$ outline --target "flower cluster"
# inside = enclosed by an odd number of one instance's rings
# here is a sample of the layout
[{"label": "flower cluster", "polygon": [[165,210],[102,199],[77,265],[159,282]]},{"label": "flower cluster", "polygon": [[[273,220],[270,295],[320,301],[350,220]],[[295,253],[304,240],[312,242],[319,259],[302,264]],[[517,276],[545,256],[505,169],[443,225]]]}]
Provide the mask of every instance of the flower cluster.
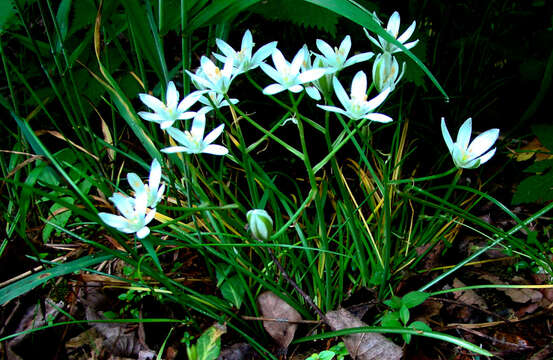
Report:
[{"label": "flower cluster", "polygon": [[[238,76],[258,67],[275,82],[264,87],[263,94],[272,96],[285,91],[299,93],[305,90],[308,96],[317,101],[324,99],[326,104],[317,104],[319,108],[356,120],[364,119],[384,123],[392,121],[392,117],[374,112],[396,87],[405,72],[405,62],[401,68],[393,54],[402,51],[399,47],[380,36],[374,37],[364,30],[370,41],[382,51],[376,56],[372,68],[372,83],[379,94],[368,100],[369,82],[364,71],[358,71],[354,76],[348,93],[338,78],[339,73],[346,68],[373,58],[375,53],[365,52],[350,56],[352,44],[350,36],[345,36],[337,48],[320,39],[315,40],[319,53],[311,52],[305,44],[289,62],[278,48],[276,40],[264,45],[255,51],[252,34],[248,29],[243,36],[240,50],[236,50],[223,40],[217,38],[216,43],[220,53],[214,53],[213,57],[223,65],[219,67],[208,56],[202,56],[197,71],[186,71],[196,89],[180,100],[180,95],[173,81],[168,82],[163,102],[150,94],[139,94],[139,98],[152,112],[139,111],[138,115],[144,120],[157,123],[178,144],[160,150],[165,153],[207,154],[225,156],[230,151],[224,146],[213,143],[223,133],[225,125],[221,123],[204,136],[207,122],[206,115],[224,107],[236,105],[239,101],[228,96],[231,83]],[[100,218],[107,224],[125,233],[135,233],[138,238],[145,238],[150,232],[148,225],[155,216],[157,205],[163,197],[165,185],[160,185],[161,167],[158,161],[154,160],[151,165],[148,184],[144,184],[137,174],[130,173],[126,176],[134,193],[133,198],[117,192],[109,198],[122,215],[99,213]],[[494,155],[496,148],[490,149],[498,138],[499,129],[492,129],[480,134],[470,143],[472,123],[470,117],[460,128],[456,142],[453,142],[442,117],[441,127],[444,139],[455,164],[459,168],[475,168],[488,161]],[[273,221],[265,210],[255,209],[248,212],[247,217],[252,235],[259,240],[267,240],[272,232]],[[395,11],[389,19],[385,30],[408,50],[415,46],[419,40],[407,42],[414,32],[416,25],[415,21],[399,36],[400,16]],[[192,120],[190,130],[182,131],[174,126],[178,120]],[[334,92],[342,107],[333,106],[331,100]],[[198,102],[202,107],[195,111],[191,108]],[[374,13],[373,18],[379,24],[383,24]],[[265,62],[269,57],[272,61],[273,67]]]},{"label": "flower cluster", "polygon": [[134,173],[128,173],[127,179],[131,187],[135,192],[134,197],[130,197],[121,193],[115,193],[109,198],[123,216],[102,212],[98,214],[104,223],[124,233],[135,233],[139,239],[145,238],[150,233],[150,229],[147,226],[153,219],[156,213],[156,207],[162,198],[165,190],[165,184],[160,185],[161,177],[161,165],[155,158],[151,165],[148,184],[144,184],[140,178]]}]

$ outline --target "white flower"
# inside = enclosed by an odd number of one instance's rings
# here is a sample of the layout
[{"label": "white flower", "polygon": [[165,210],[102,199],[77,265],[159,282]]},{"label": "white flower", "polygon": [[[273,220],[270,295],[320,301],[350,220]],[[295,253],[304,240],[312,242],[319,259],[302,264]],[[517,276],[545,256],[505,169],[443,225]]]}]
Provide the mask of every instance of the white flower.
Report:
[{"label": "white flower", "polygon": [[[229,106],[229,102],[225,99],[223,95],[218,93],[213,92],[209,92],[209,93],[203,96],[199,100],[199,102],[206,105],[200,109],[199,112],[203,112],[205,114],[213,110],[223,108],[221,107]],[[231,98],[230,103],[234,105],[238,103],[239,99]]]},{"label": "white flower", "polygon": [[174,146],[163,149],[160,151],[167,153],[185,152],[191,154],[206,153],[216,155],[225,155],[228,153],[228,149],[223,146],[211,144],[214,140],[220,136],[224,128],[224,124],[222,124],[213,130],[204,138],[204,134],[206,122],[205,114],[202,112],[198,112],[192,123],[191,130],[183,132],[175,128],[170,128],[168,131],[169,135],[183,146]]},{"label": "white flower", "polygon": [[373,82],[378,92],[382,92],[384,89],[388,88],[393,91],[403,75],[405,68],[405,63],[403,63],[401,73],[399,71],[399,65],[394,56],[387,52],[377,55],[377,57],[372,68],[372,72]]},{"label": "white flower", "polygon": [[[398,37],[399,33],[400,23],[400,15],[396,10],[391,16],[388,22],[386,30],[392,37],[396,38],[398,42],[402,43],[407,49],[413,48],[418,42],[418,40],[413,41],[408,43],[404,43],[412,36],[416,26],[416,21],[414,21],[402,35]],[[385,52],[392,53],[403,51],[399,47],[387,41],[380,36],[378,36],[378,40],[371,36],[365,28],[364,30],[369,40]]]},{"label": "white flower", "polygon": [[281,52],[276,48],[272,54],[273,61],[275,68],[263,63],[260,65],[263,71],[277,83],[267,86],[263,91],[264,94],[271,95],[287,90],[296,93],[301,92],[304,88],[302,84],[316,80],[323,76],[327,70],[320,68],[316,68],[301,72],[300,71],[304,58],[304,53],[303,49],[300,49],[292,61],[292,63],[286,61]]},{"label": "white flower", "polygon": [[[305,89],[307,94],[313,99],[317,101],[321,99],[320,91],[324,93],[323,85],[328,78],[334,76],[328,74],[330,69],[327,69],[327,72],[320,78],[311,82],[311,85],[304,84]],[[310,70],[314,68],[321,68],[323,67],[321,59],[315,58],[315,62],[311,62],[311,53],[306,45],[304,44],[300,51],[304,52],[303,53],[303,61],[301,65],[301,70],[304,71]]]},{"label": "white flower", "polygon": [[253,237],[259,241],[264,241],[268,240],[272,232],[273,228],[273,221],[269,214],[265,210],[261,209],[254,209],[247,212],[248,225]]},{"label": "white flower", "polygon": [[224,62],[224,66],[222,70],[215,65],[210,59],[203,55],[200,62],[200,67],[195,74],[187,70],[187,72],[191,77],[196,87],[203,90],[208,89],[224,95],[227,93],[230,85],[235,76],[233,64],[234,62],[233,58],[227,57]]},{"label": "white flower", "polygon": [[369,60],[375,54],[371,52],[368,52],[355,55],[347,60],[347,58],[351,49],[351,39],[348,34],[341,43],[339,48],[333,48],[323,40],[317,39],[316,42],[317,47],[322,54],[323,55],[315,54],[316,57],[321,59],[323,66],[332,69],[332,72],[336,72],[341,70],[344,68],[357,63]]},{"label": "white flower", "polygon": [[154,159],[151,165],[148,184],[144,184],[138,175],[134,173],[128,173],[127,178],[128,182],[135,192],[135,194],[139,194],[141,192],[146,192],[147,196],[147,207],[155,208],[159,202],[162,198],[165,190],[165,183],[160,186],[161,174],[161,166],[157,159]]},{"label": "white flower", "polygon": [[469,145],[472,128],[472,119],[468,118],[459,129],[456,142],[454,143],[446,126],[444,117],[441,120],[441,128],[443,136],[449,151],[457,168],[462,168],[473,169],[488,161],[496,153],[496,148],[489,150],[493,145],[499,136],[499,128],[491,129],[484,132],[477,136]]},{"label": "white flower", "polygon": [[161,129],[168,129],[176,120],[189,119],[194,118],[195,112],[187,111],[200,97],[204,91],[196,91],[191,93],[187,96],[179,103],[179,94],[174,84],[171,80],[167,85],[166,98],[166,104],[153,96],[143,93],[139,94],[140,100],[151,109],[155,112],[152,113],[141,111],[137,114],[145,120],[155,122],[160,124]]},{"label": "white flower", "polygon": [[322,105],[316,105],[325,110],[339,113],[355,120],[365,118],[374,121],[386,123],[392,121],[392,118],[383,114],[373,112],[386,98],[391,90],[386,89],[374,98],[367,102],[367,79],[366,75],[363,71],[359,71],[354,77],[351,87],[351,94],[349,97],[336,76],[333,80],[334,90],[338,98],[344,109],[332,106]]},{"label": "white flower", "polygon": [[120,193],[116,193],[111,197],[109,198],[123,216],[116,215],[102,212],[98,214],[102,221],[108,225],[115,228],[120,231],[126,233],[136,233],[136,236],[141,239],[147,236],[151,232],[147,226],[147,225],[155,216],[156,211],[153,209],[146,214],[148,198],[147,192],[143,191],[136,194],[136,198],[129,197]]},{"label": "white flower", "polygon": [[263,46],[252,56],[254,44],[251,32],[248,29],[243,36],[240,51],[235,51],[231,46],[221,39],[216,39],[217,46],[224,55],[216,54],[212,55],[223,63],[229,58],[232,58],[234,67],[237,74],[246,72],[257,67],[276,49],[277,43],[276,41],[271,42]]}]

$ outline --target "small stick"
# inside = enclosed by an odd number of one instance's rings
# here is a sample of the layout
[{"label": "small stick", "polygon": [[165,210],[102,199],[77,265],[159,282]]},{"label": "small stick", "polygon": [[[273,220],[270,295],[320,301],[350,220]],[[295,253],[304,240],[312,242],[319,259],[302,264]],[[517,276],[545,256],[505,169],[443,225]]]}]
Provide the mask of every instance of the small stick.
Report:
[{"label": "small stick", "polygon": [[258,317],[242,315],[242,319],[246,320],[265,321],[275,322],[296,323],[315,324],[319,324],[322,322],[319,320],[300,320],[294,321],[283,318],[274,318]]}]

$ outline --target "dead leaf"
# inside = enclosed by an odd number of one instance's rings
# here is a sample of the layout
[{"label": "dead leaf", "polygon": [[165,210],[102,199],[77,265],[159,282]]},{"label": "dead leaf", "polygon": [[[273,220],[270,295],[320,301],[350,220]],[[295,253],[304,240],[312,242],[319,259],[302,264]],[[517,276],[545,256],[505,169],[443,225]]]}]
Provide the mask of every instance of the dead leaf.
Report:
[{"label": "dead leaf", "polygon": [[536,161],[539,161],[551,158],[549,151],[545,146],[543,146],[537,137],[533,138],[528,144],[520,148],[519,151],[515,151],[511,150],[513,152],[507,156],[514,158],[518,162],[525,161],[531,158],[536,154]]},{"label": "dead leaf", "polygon": [[[539,291],[534,289],[526,288],[498,288],[497,290],[503,292],[510,297],[512,301],[517,303],[538,302],[543,298],[543,294]],[[485,274],[480,276],[480,278],[488,281],[494,284],[502,285],[506,285],[508,283],[503,282],[500,278],[494,275],[490,274]],[[516,277],[512,279],[514,282],[523,281],[523,278]]]},{"label": "dead leaf", "polygon": [[[473,290],[463,290],[461,291],[457,291],[453,293],[454,298],[459,301],[466,304],[475,306],[482,309],[488,309],[487,305],[483,299]],[[463,282],[456,278],[455,278],[453,282],[453,288],[465,287],[466,286]]]},{"label": "dead leaf", "polygon": [[282,322],[276,321],[263,321],[263,325],[265,329],[278,344],[283,348],[287,348],[293,339],[297,326],[294,322],[302,320],[301,316],[298,311],[297,311],[275,294],[272,292],[268,291],[259,295],[257,301],[260,310],[264,318],[282,319]]},{"label": "dead leaf", "polygon": [[252,346],[247,343],[237,343],[222,350],[217,360],[241,360],[248,359],[252,357]]},{"label": "dead leaf", "polygon": [[[401,347],[397,345],[379,333],[358,333],[342,337],[344,341],[345,345],[353,359],[368,360],[400,360],[403,354]],[[351,328],[369,326],[344,309],[330,312],[326,314],[328,324],[334,331]]]}]

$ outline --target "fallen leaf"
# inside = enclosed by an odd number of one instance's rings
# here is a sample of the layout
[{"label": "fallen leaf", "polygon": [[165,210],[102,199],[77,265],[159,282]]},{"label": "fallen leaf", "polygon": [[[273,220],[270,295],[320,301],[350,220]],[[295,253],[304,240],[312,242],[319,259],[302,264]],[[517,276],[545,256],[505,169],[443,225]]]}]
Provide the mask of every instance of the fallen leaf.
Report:
[{"label": "fallen leaf", "polygon": [[[512,301],[517,303],[538,302],[543,298],[543,294],[539,291],[534,289],[526,288],[498,288],[497,290],[503,292],[510,297]],[[490,274],[485,274],[480,276],[480,278],[488,281],[494,284],[502,285],[506,285],[508,283],[503,282],[500,278],[494,275]],[[523,279],[515,276],[512,280],[515,282],[523,281]]]},{"label": "fallen leaf", "polygon": [[263,325],[265,329],[274,340],[283,348],[287,348],[293,339],[297,326],[294,322],[302,320],[301,316],[298,311],[297,311],[275,294],[272,292],[268,291],[259,295],[257,301],[260,310],[264,318],[281,319],[284,321],[263,321]]},{"label": "fallen leaf", "polygon": [[[353,359],[368,360],[399,360],[403,355],[401,347],[397,345],[379,333],[358,333],[342,337],[346,347],[350,355]],[[334,331],[351,328],[369,326],[344,309],[338,309],[340,310],[328,312],[326,316],[329,325]]]},{"label": "fallen leaf", "polygon": [[247,343],[236,343],[229,347],[222,350],[217,360],[241,360],[248,359],[252,357],[252,346]]},{"label": "fallen leaf", "polygon": [[[475,306],[482,309],[488,309],[487,305],[483,299],[473,290],[463,290],[461,291],[457,291],[453,293],[454,298],[459,301],[466,304]],[[466,286],[463,282],[456,278],[455,278],[453,282],[453,288],[465,287]]]}]

